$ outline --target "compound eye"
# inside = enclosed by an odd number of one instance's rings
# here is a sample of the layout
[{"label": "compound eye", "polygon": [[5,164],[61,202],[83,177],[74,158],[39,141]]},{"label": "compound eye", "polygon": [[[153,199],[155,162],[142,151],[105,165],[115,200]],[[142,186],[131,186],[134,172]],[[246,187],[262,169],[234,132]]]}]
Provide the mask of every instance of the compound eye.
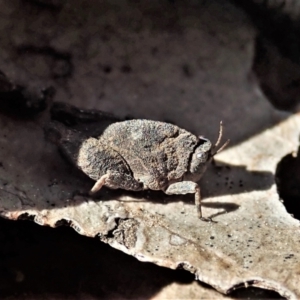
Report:
[{"label": "compound eye", "polygon": [[206,154],[204,153],[197,153],[196,155],[197,159],[201,159],[205,158]]}]

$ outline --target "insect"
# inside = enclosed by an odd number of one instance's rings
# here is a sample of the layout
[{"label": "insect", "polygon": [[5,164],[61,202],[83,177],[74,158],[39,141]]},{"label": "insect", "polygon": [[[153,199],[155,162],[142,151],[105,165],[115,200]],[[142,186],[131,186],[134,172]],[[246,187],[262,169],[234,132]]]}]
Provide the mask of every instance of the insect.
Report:
[{"label": "insect", "polygon": [[207,139],[202,136],[197,137],[191,133],[172,124],[156,121],[137,119],[111,123],[98,136],[80,136],[70,129],[59,130],[61,135],[59,146],[76,166],[96,182],[89,193],[94,194],[104,186],[113,189],[121,189],[135,191],[148,190],[162,190],[168,195],[194,193],[198,216],[201,220],[208,221],[212,219],[202,217],[200,188],[197,183],[200,179],[214,156],[225,148],[229,141],[227,141],[218,149],[222,137],[223,127],[221,122],[217,141],[214,145]]}]

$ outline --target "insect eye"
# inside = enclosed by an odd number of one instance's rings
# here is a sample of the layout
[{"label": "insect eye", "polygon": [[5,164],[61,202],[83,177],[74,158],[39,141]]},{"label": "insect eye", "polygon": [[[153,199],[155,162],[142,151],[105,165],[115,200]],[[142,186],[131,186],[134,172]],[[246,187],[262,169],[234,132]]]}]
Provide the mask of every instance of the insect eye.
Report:
[{"label": "insect eye", "polygon": [[198,159],[201,159],[205,157],[205,154],[203,153],[197,153],[196,156]]}]

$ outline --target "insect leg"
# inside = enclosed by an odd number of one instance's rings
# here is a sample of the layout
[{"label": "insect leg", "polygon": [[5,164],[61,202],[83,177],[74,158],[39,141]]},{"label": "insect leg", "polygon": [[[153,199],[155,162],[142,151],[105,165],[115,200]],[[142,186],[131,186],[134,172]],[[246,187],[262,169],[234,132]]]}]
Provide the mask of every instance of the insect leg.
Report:
[{"label": "insect leg", "polygon": [[107,178],[108,180],[109,174],[104,174],[106,175],[101,176],[101,178],[97,180],[93,187],[92,188],[90,192],[90,194],[93,194],[100,190],[103,186],[104,185],[105,185]]},{"label": "insect leg", "polygon": [[183,194],[194,193],[195,195],[195,203],[199,219],[203,220],[204,221],[211,221],[211,219],[209,218],[205,218],[202,216],[201,203],[201,199],[200,188],[198,184],[194,182],[190,181],[180,181],[182,182],[177,182],[172,184],[166,189],[165,193],[169,195],[178,194]]},{"label": "insect leg", "polygon": [[114,171],[108,171],[107,173],[100,177],[100,179],[96,181],[95,185],[93,187],[90,192],[90,193],[94,193],[100,190],[104,185],[112,189],[119,189],[117,188],[128,190],[138,191],[143,190],[143,183],[140,182],[134,179],[131,175]]}]

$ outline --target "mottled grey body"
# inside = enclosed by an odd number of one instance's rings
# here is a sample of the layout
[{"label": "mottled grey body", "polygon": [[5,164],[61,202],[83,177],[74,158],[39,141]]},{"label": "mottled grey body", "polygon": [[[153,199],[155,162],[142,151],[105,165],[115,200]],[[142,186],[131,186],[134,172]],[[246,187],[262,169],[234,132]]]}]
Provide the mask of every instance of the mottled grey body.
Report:
[{"label": "mottled grey body", "polygon": [[137,191],[149,189],[154,190],[161,190],[168,194],[179,194],[194,193],[199,217],[202,218],[200,196],[200,189],[197,183],[205,171],[214,154],[213,150],[219,142],[222,132],[221,126],[218,142],[213,147],[210,141],[202,137],[198,137],[174,125],[162,122],[146,120],[130,120],[110,124],[99,136],[87,138],[69,129],[59,129],[61,135],[60,146],[75,165],[96,182],[91,192],[96,192],[104,185],[113,189],[121,188],[121,189]]},{"label": "mottled grey body", "polygon": [[[183,180],[184,175],[189,175],[189,167],[193,153],[199,141],[197,137],[188,132],[173,125],[161,122],[142,120],[131,120],[112,124],[97,138],[90,138],[83,143],[78,156],[77,165],[80,168],[93,179],[97,180],[109,171],[119,172],[130,176],[140,183],[140,189],[165,190],[171,183]],[[199,180],[201,174],[196,174],[195,181]],[[114,163],[113,171],[111,167],[112,160]],[[131,190],[131,186],[123,188]]]}]

